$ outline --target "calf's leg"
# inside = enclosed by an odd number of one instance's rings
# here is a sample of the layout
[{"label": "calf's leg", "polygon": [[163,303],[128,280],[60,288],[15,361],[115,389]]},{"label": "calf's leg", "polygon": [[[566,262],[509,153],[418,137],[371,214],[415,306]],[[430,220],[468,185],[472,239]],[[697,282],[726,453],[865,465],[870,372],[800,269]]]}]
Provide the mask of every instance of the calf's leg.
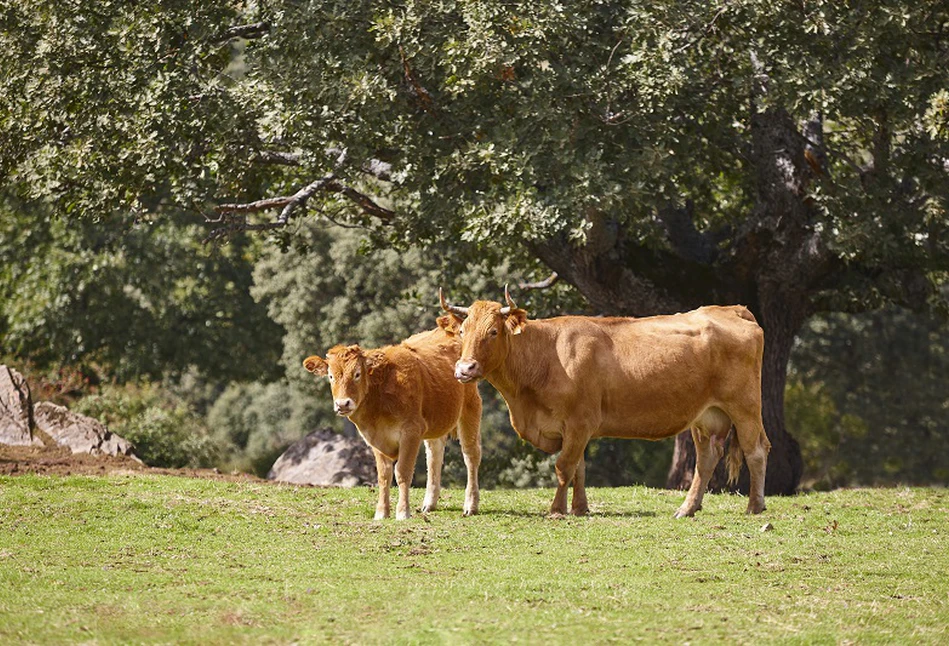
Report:
[{"label": "calf's leg", "polygon": [[399,490],[399,497],[396,512],[396,520],[408,519],[411,515],[409,497],[411,484],[414,473],[415,464],[421,443],[421,432],[412,431],[408,432],[403,432],[400,439],[398,459],[395,466],[395,475]]},{"label": "calf's leg", "polygon": [[373,448],[373,453],[375,458],[377,471],[378,495],[378,501],[374,518],[378,520],[390,517],[390,488],[393,476],[393,461],[389,458],[377,450]]},{"label": "calf's leg", "polygon": [[424,440],[426,453],[427,471],[427,480],[426,493],[421,512],[426,513],[435,510],[440,495],[441,481],[445,448],[449,437],[446,435],[439,438]]}]

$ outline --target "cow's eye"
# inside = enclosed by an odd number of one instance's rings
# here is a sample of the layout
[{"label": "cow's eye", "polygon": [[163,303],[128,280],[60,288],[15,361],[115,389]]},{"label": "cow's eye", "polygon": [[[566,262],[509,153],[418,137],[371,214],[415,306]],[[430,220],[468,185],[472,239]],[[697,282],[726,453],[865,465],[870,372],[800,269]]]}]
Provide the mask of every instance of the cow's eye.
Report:
[{"label": "cow's eye", "polygon": [[354,374],[354,381],[359,381],[361,374],[361,372],[360,371],[356,371]]},{"label": "cow's eye", "polygon": [[334,376],[331,374],[329,374],[328,377],[329,382],[334,382]]},{"label": "cow's eye", "polygon": [[459,329],[459,337],[463,337],[464,335],[464,331],[463,329]]},{"label": "cow's eye", "polygon": [[498,331],[497,328],[492,328],[489,334],[493,337],[498,335]]}]

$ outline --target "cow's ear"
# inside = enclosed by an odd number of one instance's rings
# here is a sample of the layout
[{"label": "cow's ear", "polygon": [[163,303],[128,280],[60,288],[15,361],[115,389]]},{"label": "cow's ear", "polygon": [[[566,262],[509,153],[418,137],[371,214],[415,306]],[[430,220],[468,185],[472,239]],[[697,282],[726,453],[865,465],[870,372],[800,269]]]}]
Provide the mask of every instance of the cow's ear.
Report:
[{"label": "cow's ear", "polygon": [[515,335],[520,334],[527,323],[527,313],[525,310],[517,308],[510,311],[506,318],[505,323],[510,334]]},{"label": "cow's ear", "polygon": [[442,316],[438,317],[437,322],[438,326],[447,334],[450,336],[457,336],[460,330],[461,325],[463,321],[453,314],[449,313]]},{"label": "cow's ear", "polygon": [[365,355],[365,363],[367,371],[370,375],[381,366],[385,363],[385,354],[381,351],[373,351],[375,352],[370,352]]},{"label": "cow's ear", "polygon": [[309,372],[319,376],[326,376],[328,372],[328,365],[326,361],[320,357],[315,355],[306,358],[303,363],[303,367]]}]

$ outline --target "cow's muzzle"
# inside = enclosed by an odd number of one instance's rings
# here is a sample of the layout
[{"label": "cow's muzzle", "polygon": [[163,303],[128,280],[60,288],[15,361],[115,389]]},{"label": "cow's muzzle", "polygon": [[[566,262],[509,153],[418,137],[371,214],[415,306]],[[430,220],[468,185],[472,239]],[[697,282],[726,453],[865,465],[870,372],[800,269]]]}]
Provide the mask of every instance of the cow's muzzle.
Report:
[{"label": "cow's muzzle", "polygon": [[483,372],[481,366],[477,361],[469,360],[458,360],[455,365],[454,377],[462,383],[467,383],[483,377]]},{"label": "cow's muzzle", "polygon": [[346,416],[350,414],[355,410],[356,406],[352,399],[348,398],[343,398],[334,400],[334,410],[338,416]]}]

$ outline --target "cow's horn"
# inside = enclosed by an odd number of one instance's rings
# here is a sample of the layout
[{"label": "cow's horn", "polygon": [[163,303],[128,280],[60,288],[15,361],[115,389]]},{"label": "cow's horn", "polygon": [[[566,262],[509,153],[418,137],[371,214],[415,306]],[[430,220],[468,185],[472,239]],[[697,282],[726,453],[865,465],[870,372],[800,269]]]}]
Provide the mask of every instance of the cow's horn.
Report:
[{"label": "cow's horn", "polygon": [[517,307],[515,303],[512,299],[509,293],[508,285],[505,285],[505,289],[504,293],[507,306],[501,308],[500,314],[504,315],[509,314],[512,309],[516,309]]},{"label": "cow's horn", "polygon": [[452,306],[445,300],[441,286],[439,289],[439,297],[442,309],[461,317],[464,317],[468,315],[468,307]]}]

